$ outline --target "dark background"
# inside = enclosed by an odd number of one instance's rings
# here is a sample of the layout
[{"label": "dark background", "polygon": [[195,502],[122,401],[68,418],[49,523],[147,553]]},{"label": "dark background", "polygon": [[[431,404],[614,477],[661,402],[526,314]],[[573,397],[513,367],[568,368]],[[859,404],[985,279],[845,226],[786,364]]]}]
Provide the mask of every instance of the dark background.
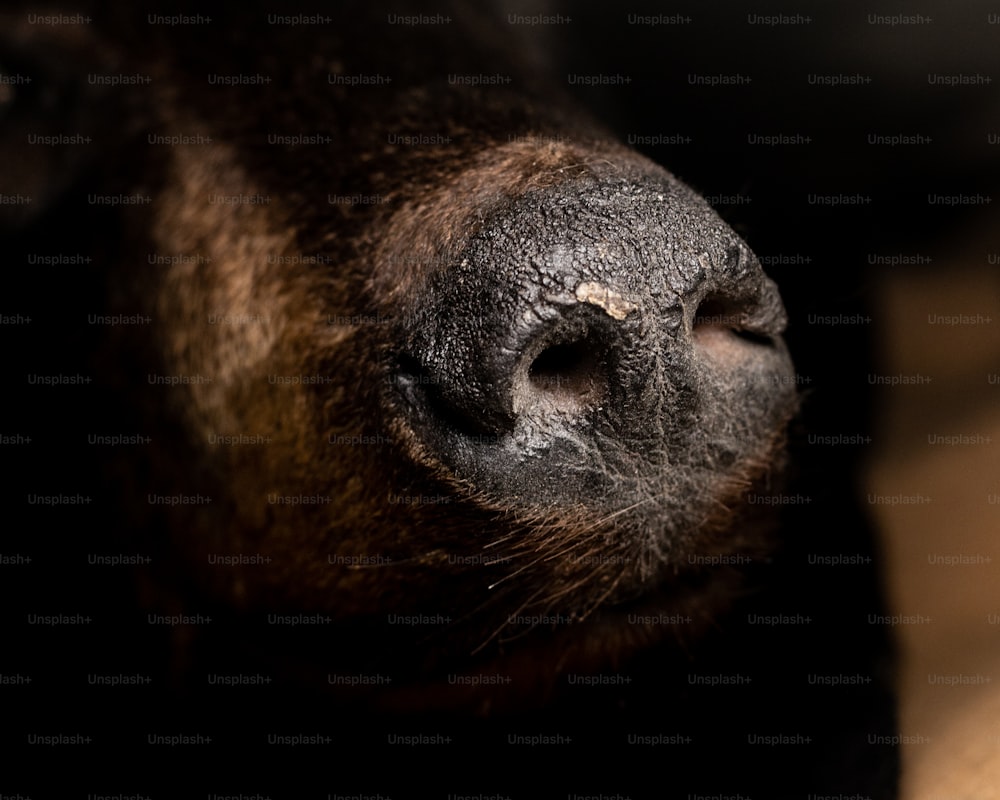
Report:
[{"label": "dark background", "polygon": [[[556,25],[509,25],[511,35],[525,38],[524,59],[534,59],[619,136],[713,200],[720,214],[745,237],[781,288],[791,320],[787,336],[807,398],[798,436],[865,436],[868,443],[809,451],[882,523],[890,599],[901,614],[935,607],[934,593],[978,598],[979,605],[947,603],[936,625],[893,629],[904,648],[902,731],[961,749],[961,734],[931,730],[947,708],[974,704],[962,687],[927,693],[929,668],[913,667],[915,654],[996,649],[997,627],[982,617],[1000,609],[994,565],[927,570],[925,556],[934,553],[993,555],[1000,526],[1000,477],[995,440],[947,449],[926,444],[929,433],[992,436],[999,404],[1000,210],[1000,7],[993,3],[930,3],[902,11],[883,4],[636,4],[504,7],[498,13],[562,15]],[[86,265],[29,266],[16,220],[5,240],[6,286],[0,292],[0,314],[33,318],[0,326],[6,396],[0,457],[7,470],[3,496],[10,515],[0,534],[0,585],[6,646],[0,648],[0,705],[31,707],[42,719],[92,721],[101,704],[64,678],[82,659],[94,668],[133,671],[120,640],[106,657],[92,642],[116,640],[124,618],[140,622],[144,612],[120,607],[134,591],[128,570],[82,565],[104,535],[114,489],[100,469],[103,458],[78,440],[88,409],[114,406],[115,386],[28,387],[26,374],[76,374],[100,345],[100,333],[68,320],[103,295],[99,271]],[[23,168],[18,118],[7,107],[0,119],[0,194],[23,192],[59,197],[71,162]],[[79,76],[56,60],[45,65],[53,84],[29,88],[53,130],[70,117],[98,130],[109,124],[74,85]],[[937,498],[926,514],[909,508],[902,519],[866,500],[875,486]],[[154,637],[134,644],[135,667],[168,681],[170,643]],[[960,773],[919,745],[904,766],[921,774]],[[88,626],[30,627],[26,614],[94,614]],[[75,12],[73,4],[25,7],[6,16],[8,45],[25,13]],[[920,373],[933,379],[923,386],[874,387],[870,376]],[[81,505],[50,508],[27,505],[27,494],[91,496]],[[749,76],[749,84],[711,87],[690,83],[692,76]],[[572,75],[623,76],[620,85],[587,88],[569,80]],[[68,225],[52,234],[55,249],[71,253],[74,239],[87,234]],[[931,83],[936,75],[986,78],[990,82],[945,86]],[[982,721],[969,738],[986,749],[997,732]],[[976,319],[945,326],[928,322],[928,314],[967,315]],[[871,143],[878,136],[924,137],[920,145]],[[847,76],[856,85],[811,85],[815,76]],[[955,673],[993,675],[990,667],[961,662]],[[929,201],[931,195],[980,199],[951,206]],[[928,780],[903,783],[914,798],[934,784]],[[758,136],[791,138],[800,143],[756,144]],[[834,207],[814,199],[833,195],[854,200]],[[0,72],[18,56],[0,48]],[[791,17],[773,25],[751,20],[775,15]],[[896,24],[883,20],[899,13],[912,19]],[[23,792],[27,785],[3,787],[1,793]]]}]

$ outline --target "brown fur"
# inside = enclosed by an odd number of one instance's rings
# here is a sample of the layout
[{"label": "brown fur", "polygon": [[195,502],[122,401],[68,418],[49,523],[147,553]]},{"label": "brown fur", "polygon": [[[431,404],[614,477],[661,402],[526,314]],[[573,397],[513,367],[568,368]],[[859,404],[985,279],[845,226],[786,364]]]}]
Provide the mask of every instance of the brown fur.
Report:
[{"label": "brown fur", "polygon": [[[345,304],[341,287],[351,272],[322,284],[269,263],[275,255],[299,254],[293,225],[278,203],[231,208],[207,204],[208,194],[266,194],[242,173],[225,144],[195,154],[178,148],[171,167],[177,191],[162,194],[155,209],[154,237],[159,252],[201,254],[207,263],[171,265],[161,273],[155,313],[166,336],[159,344],[165,374],[209,376],[210,382],[171,389],[171,404],[186,422],[181,464],[196,460],[205,466],[192,484],[168,463],[162,480],[214,497],[210,508],[171,509],[165,526],[199,582],[237,608],[322,611],[345,623],[409,608],[450,615],[446,638],[434,637],[431,664],[461,657],[501,657],[533,632],[506,622],[510,615],[564,615],[573,623],[554,640],[555,663],[540,668],[548,684],[564,669],[594,668],[621,660],[670,628],[639,629],[610,623],[598,610],[678,580],[687,557],[742,554],[752,559],[766,552],[770,514],[746,513],[745,492],[762,490],[780,461],[780,440],[720,474],[699,476],[701,497],[676,498],[675,502],[701,506],[701,521],[673,545],[672,556],[655,556],[644,538],[631,535],[636,513],[660,506],[666,499],[652,494],[636,508],[597,509],[578,504],[551,512],[512,509],[454,477],[405,424],[371,415],[388,383],[384,365],[370,356],[383,346],[385,324],[329,325],[324,308],[359,314],[366,306]],[[387,320],[420,293],[420,287],[494,201],[575,177],[597,153],[591,147],[559,145],[538,139],[490,150],[434,192],[406,202],[393,214],[372,257],[377,265],[365,296],[379,298],[375,311]],[[740,593],[738,571],[710,568],[682,579],[675,590],[658,590],[655,606],[664,613],[684,613],[697,621],[673,633],[690,640]],[[274,559],[267,567],[209,567],[209,555],[259,553]],[[209,446],[210,435],[269,435],[267,445]],[[270,495],[328,496],[331,502],[308,507],[268,504]],[[321,376],[319,385],[271,383],[273,375]],[[393,505],[393,495],[441,498],[438,505]],[[330,444],[344,437],[371,437],[378,445]],[[236,324],[207,324],[212,315],[230,315]],[[536,646],[527,662],[542,665]],[[381,566],[360,566],[367,559],[383,559]]]},{"label": "brown fur", "polygon": [[[445,92],[417,86],[396,90],[391,110],[350,118],[354,96],[337,87],[323,100],[284,89],[357,67],[319,56],[272,66],[278,85],[253,90],[205,91],[205,75],[241,58],[257,63],[253,48],[233,55],[175,48],[170,31],[154,28],[148,50],[129,57],[155,78],[134,115],[159,136],[204,137],[201,144],[137,147],[146,172],[121,177],[149,188],[151,206],[122,211],[123,253],[109,269],[113,311],[150,314],[150,335],[116,342],[146,372],[130,390],[147,430],[162,431],[143,493],[207,497],[210,502],[164,508],[140,503],[130,519],[157,555],[165,610],[211,602],[248,614],[300,611],[330,614],[338,651],[362,651],[372,626],[401,611],[440,614],[453,620],[439,631],[386,632],[412,658],[414,681],[434,680],[455,664],[472,668],[512,658],[525,684],[551,685],[562,671],[619,663],[657,639],[694,640],[742,591],[739,569],[691,566],[691,558],[742,554],[755,559],[770,549],[774,514],[745,502],[781,473],[781,434],[795,405],[794,392],[782,387],[746,392],[758,356],[730,333],[694,337],[696,309],[713,288],[690,277],[699,271],[742,269],[732,296],[751,305],[774,291],[750,253],[696,195],[554,95],[527,82],[520,90]],[[637,342],[682,349],[691,361],[675,379],[704,405],[680,398],[676,421],[664,414],[604,468],[620,490],[604,497],[568,496],[546,506],[483,489],[450,467],[406,417],[392,379],[401,321],[418,318],[430,284],[444,280],[469,242],[521,202],[541,203],[553,191],[598,193],[631,184],[661,187],[680,221],[700,220],[697,236],[680,229],[669,244],[681,254],[664,274],[695,287],[678,288],[679,333],[660,337],[654,305],[621,321]],[[296,130],[311,113],[321,113],[339,137],[353,136],[351,152],[310,160],[278,147],[262,150],[260,130]],[[631,607],[647,607],[693,617],[685,626],[622,626],[620,617]],[[453,138],[448,145],[409,148],[388,143],[387,133],[426,133],[432,121]],[[373,208],[324,204],[324,193],[348,190],[379,195]],[[740,409],[698,383],[704,365],[717,367],[728,396],[741,396]],[[616,240],[633,232],[606,229],[594,252],[639,258]],[[706,430],[690,454],[668,423]],[[567,623],[556,627],[511,624],[513,616],[559,616]],[[214,557],[260,554],[267,565],[219,566]],[[187,258],[138,272],[149,253]],[[143,377],[191,377],[191,382],[168,387],[142,382]],[[269,501],[282,496],[321,498],[320,504],[288,505]],[[783,349],[759,371],[791,369]],[[259,197],[260,203],[219,204],[218,196]],[[248,445],[214,442],[219,437],[261,437]],[[131,42],[126,14],[112,35]],[[371,666],[360,654],[333,667]],[[399,497],[436,498],[440,503],[400,504]],[[773,318],[765,323],[776,336],[784,322]],[[655,399],[662,386],[648,386],[643,397]],[[330,52],[344,45],[331,33]]]}]

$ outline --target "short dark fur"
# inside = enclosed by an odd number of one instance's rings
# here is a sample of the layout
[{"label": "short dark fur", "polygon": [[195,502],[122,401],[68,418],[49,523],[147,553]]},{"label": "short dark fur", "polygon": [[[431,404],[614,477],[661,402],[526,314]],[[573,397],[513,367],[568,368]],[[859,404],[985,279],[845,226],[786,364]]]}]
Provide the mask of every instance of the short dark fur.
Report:
[{"label": "short dark fur", "polygon": [[[465,9],[462,46],[447,32],[425,34],[382,26],[377,49],[364,34],[381,16],[355,6],[318,31],[264,26],[259,9],[226,16],[230,48],[198,41],[198,30],[146,29],[138,12],[119,10],[89,34],[117,71],[150,73],[154,84],[121,102],[131,125],[97,178],[81,169],[84,186],[152,195],[151,205],[94,215],[97,238],[112,241],[104,261],[108,311],[150,314],[149,334],[100,342],[101,369],[117,403],[109,407],[157,436],[156,454],[137,474],[131,458],[124,462],[120,532],[157,559],[140,583],[149,608],[167,611],[213,609],[223,621],[206,638],[179,633],[170,644],[179,698],[206,696],[198,681],[205,671],[252,663],[350,718],[383,733],[402,720],[433,719],[494,745],[510,729],[568,726],[583,740],[613,749],[633,732],[689,731],[697,744],[669,762],[678,783],[696,780],[716,758],[735,771],[733,786],[782,787],[772,759],[728,734],[760,724],[770,733],[822,729],[801,765],[813,792],[890,790],[892,759],[862,746],[858,732],[836,702],[788,688],[819,663],[849,670],[854,643],[836,639],[837,625],[796,635],[754,628],[749,617],[824,607],[795,569],[793,537],[810,535],[814,519],[754,502],[802,487],[786,474],[785,430],[798,405],[778,294],[747,247],[697,195],[653,163],[628,150],[534,75],[519,75],[515,50]],[[603,354],[580,401],[584,412],[548,415],[526,388],[527,371],[541,352],[585,335]],[[760,686],[720,705],[684,685],[685,674],[750,672]],[[639,688],[587,696],[567,688],[567,675],[627,670]],[[328,615],[332,623],[295,637],[258,623],[267,613]],[[372,691],[324,687],[326,674],[390,673],[395,683]],[[511,89],[446,87],[448,73],[516,75]],[[273,83],[248,87],[207,87],[205,74],[268,73]],[[326,84],[326,76],[389,73],[393,83],[361,90]],[[331,146],[270,146],[267,135],[329,131]],[[153,509],[142,500],[149,493],[211,496],[212,504]],[[154,148],[140,141],[147,133],[212,137],[212,144]],[[454,674],[513,676],[512,688],[450,686]],[[269,565],[222,568],[211,563],[215,554],[264,554]],[[388,625],[397,614],[439,615],[451,621],[442,627]],[[554,321],[546,334],[510,323],[525,308]],[[612,286],[624,311],[616,315],[580,286]],[[266,195],[267,204],[209,205],[208,195]],[[153,374],[208,377],[166,390],[145,382]],[[267,446],[209,444],[216,435],[268,436]],[[151,252],[203,257],[151,268],[140,266]],[[440,135],[444,145],[392,145],[394,136]],[[530,453],[557,441],[543,459],[510,454],[496,443],[513,441]],[[276,495],[330,498],[309,506],[269,502]],[[18,40],[23,49],[52,45],[37,30]],[[376,198],[367,204],[328,203],[330,193]],[[38,231],[20,220],[11,229],[29,242]],[[518,616],[561,619],[556,625],[512,622]],[[278,701],[265,719],[289,720]],[[771,718],[787,689],[791,709]],[[551,256],[565,244],[581,247],[564,258]],[[677,621],[632,622],[635,614]],[[136,371],[126,376],[107,351]]]}]

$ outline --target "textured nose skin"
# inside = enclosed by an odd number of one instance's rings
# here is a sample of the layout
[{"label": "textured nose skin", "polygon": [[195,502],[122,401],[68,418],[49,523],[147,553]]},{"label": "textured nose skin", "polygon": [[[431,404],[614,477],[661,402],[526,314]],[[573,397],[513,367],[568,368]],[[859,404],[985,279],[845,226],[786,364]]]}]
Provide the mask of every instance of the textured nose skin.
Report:
[{"label": "textured nose skin", "polygon": [[415,431],[463,479],[514,504],[563,504],[583,495],[600,496],[624,473],[640,482],[681,464],[723,468],[772,437],[794,403],[790,362],[780,338],[785,318],[778,293],[744,243],[691,191],[665,174],[635,176],[610,172],[527,193],[485,220],[449,267],[432,275],[402,333],[401,385],[409,402]]},{"label": "textured nose skin", "polygon": [[[469,276],[435,290],[437,303],[431,320],[412,337],[413,352],[423,369],[443,422],[495,437],[513,432],[521,418],[529,418],[535,426],[553,428],[594,412],[613,396],[619,402],[631,381],[631,360],[625,356],[641,354],[639,307],[599,282],[585,279],[571,262],[524,286],[487,285],[485,270],[469,270]],[[599,298],[614,309],[613,317],[597,304]]]}]

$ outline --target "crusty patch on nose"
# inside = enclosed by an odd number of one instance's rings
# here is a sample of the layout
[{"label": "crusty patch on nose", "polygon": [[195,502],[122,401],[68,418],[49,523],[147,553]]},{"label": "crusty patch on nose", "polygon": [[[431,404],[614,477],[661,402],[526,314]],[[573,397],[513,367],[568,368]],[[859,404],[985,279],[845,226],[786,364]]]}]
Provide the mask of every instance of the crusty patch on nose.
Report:
[{"label": "crusty patch on nose", "polygon": [[633,311],[637,308],[636,304],[627,300],[609,287],[597,282],[587,281],[576,286],[575,295],[578,301],[592,304],[602,309],[610,316],[618,320],[623,320]]}]

